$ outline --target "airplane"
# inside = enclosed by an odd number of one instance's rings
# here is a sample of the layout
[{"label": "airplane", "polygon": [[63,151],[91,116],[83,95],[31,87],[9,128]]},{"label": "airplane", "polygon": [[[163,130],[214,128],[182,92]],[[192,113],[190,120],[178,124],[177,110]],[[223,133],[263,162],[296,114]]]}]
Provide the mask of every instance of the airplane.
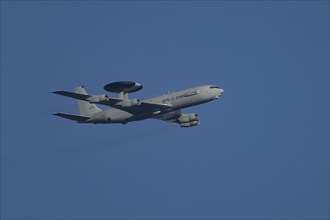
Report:
[{"label": "airplane", "polygon": [[[125,124],[129,122],[144,120],[149,118],[158,119],[168,122],[180,125],[182,127],[189,127],[196,126],[200,123],[199,116],[193,113],[189,114],[182,114],[181,109],[209,102],[219,98],[224,91],[224,90],[217,86],[213,85],[205,85],[171,93],[143,100],[137,99],[129,99],[127,94],[141,90],[144,87],[139,83],[128,81],[120,81],[111,83],[104,86],[104,90],[117,94],[117,98],[112,98],[105,94],[99,95],[89,95],[86,91],[83,86],[75,87],[75,92],[61,91],[53,91],[52,93],[72,98],[77,99],[80,112],[80,115],[71,114],[59,112],[53,114],[53,115],[72,120],[81,123],[106,124],[113,124],[117,123]],[[111,108],[104,110],[100,109],[96,104],[110,106]]]}]

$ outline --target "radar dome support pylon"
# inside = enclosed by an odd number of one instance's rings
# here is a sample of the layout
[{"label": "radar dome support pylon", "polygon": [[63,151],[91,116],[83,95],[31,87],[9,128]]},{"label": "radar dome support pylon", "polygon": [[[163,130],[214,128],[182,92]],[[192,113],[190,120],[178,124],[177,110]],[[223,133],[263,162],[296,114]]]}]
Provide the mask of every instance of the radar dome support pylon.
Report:
[{"label": "radar dome support pylon", "polygon": [[136,92],[142,89],[144,87],[140,84],[135,82],[129,81],[118,81],[120,82],[116,82],[110,83],[104,86],[104,90],[109,91],[107,92],[117,93],[119,99],[128,100],[128,93],[131,93]]}]

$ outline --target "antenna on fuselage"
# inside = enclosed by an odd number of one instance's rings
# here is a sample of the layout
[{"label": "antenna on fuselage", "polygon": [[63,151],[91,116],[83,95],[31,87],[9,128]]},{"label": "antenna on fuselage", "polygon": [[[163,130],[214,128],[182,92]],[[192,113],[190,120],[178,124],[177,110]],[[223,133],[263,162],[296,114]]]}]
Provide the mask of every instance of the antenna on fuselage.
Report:
[{"label": "antenna on fuselage", "polygon": [[144,87],[140,84],[135,82],[127,81],[118,81],[120,82],[116,82],[110,83],[104,86],[104,90],[109,91],[107,92],[117,93],[118,95],[118,99],[128,100],[128,93],[131,93],[136,92],[142,89]]}]

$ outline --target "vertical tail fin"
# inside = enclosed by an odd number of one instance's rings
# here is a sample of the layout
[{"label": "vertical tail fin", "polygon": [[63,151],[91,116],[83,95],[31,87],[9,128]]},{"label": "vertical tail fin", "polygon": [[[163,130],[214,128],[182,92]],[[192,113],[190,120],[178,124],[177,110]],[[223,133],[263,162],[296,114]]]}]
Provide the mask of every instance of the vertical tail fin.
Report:
[{"label": "vertical tail fin", "polygon": [[[78,100],[78,104],[80,112],[80,114],[86,116],[90,116],[101,111],[103,111],[99,108],[94,104],[90,104],[90,103],[86,101]],[[87,95],[87,93],[85,89],[81,86],[75,88],[75,92],[81,94]]]}]

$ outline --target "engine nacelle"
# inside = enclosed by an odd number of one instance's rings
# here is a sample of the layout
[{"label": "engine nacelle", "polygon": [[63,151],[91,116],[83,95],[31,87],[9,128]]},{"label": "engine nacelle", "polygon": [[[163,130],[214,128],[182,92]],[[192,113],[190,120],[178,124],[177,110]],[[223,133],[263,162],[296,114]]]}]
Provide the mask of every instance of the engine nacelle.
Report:
[{"label": "engine nacelle", "polygon": [[178,120],[181,127],[187,127],[196,126],[200,123],[199,118],[200,117],[196,114],[182,114],[180,118]]},{"label": "engine nacelle", "polygon": [[180,126],[183,127],[190,127],[199,125],[200,122],[198,121],[192,121],[194,122],[184,123],[180,123]]},{"label": "engine nacelle", "polygon": [[141,101],[138,99],[133,99],[129,100],[124,100],[119,103],[117,103],[123,107],[129,107],[141,105]]},{"label": "engine nacelle", "polygon": [[178,119],[180,123],[188,123],[194,121],[199,121],[199,116],[196,114],[182,114],[180,118]]},{"label": "engine nacelle", "polygon": [[90,103],[98,103],[103,102],[108,100],[108,96],[104,94],[103,95],[95,96],[93,96],[88,99]]}]

